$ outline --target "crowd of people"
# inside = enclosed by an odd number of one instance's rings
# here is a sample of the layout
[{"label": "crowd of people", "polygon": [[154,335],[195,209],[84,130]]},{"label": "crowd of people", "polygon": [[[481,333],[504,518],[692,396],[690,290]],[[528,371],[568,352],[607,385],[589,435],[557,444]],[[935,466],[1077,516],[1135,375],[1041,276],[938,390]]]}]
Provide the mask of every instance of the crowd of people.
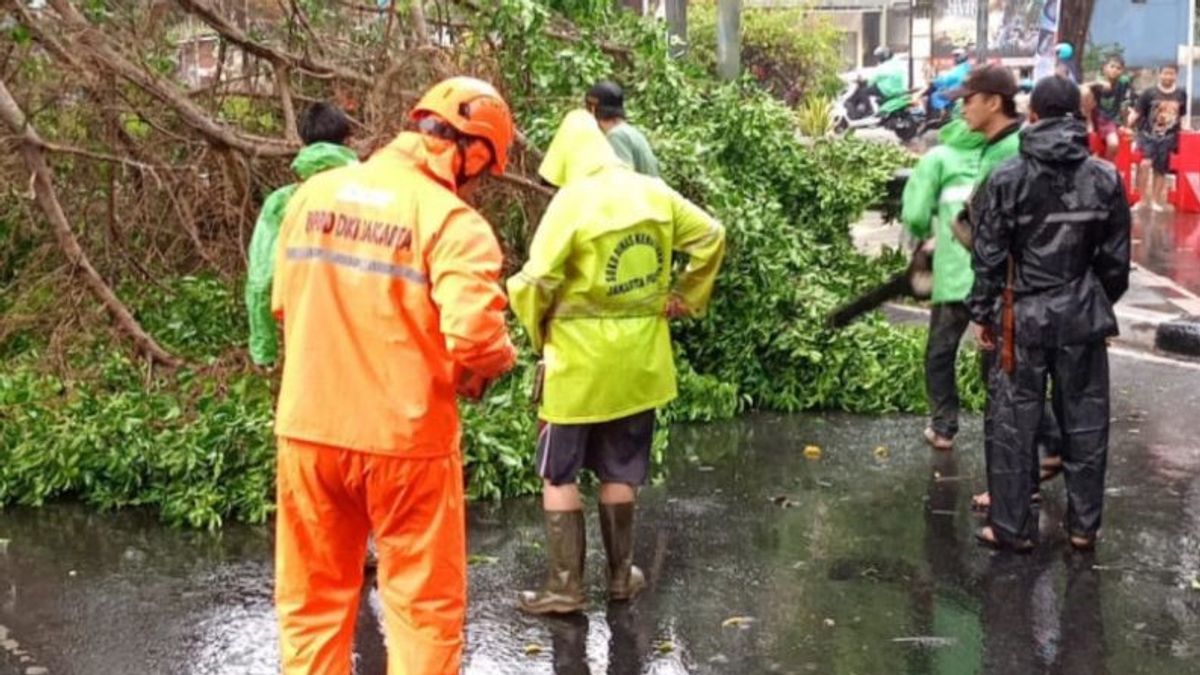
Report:
[{"label": "crowd of people", "polygon": [[[669,321],[704,313],[724,255],[724,229],[714,218],[663,182],[651,144],[626,118],[624,92],[615,82],[598,82],[562,120],[537,173],[554,192],[520,272],[501,283],[502,255],[493,228],[466,201],[482,176],[504,173],[516,131],[507,101],[487,82],[458,76],[431,87],[411,111],[405,131],[362,162],[347,146],[349,119],[332,104],[313,104],[297,125],[305,145],[292,164],[299,180],[267,198],[251,242],[246,300],[251,320],[251,358],[262,367],[283,361],[277,415],[276,599],[284,673],[348,673],[368,539],[378,550],[378,581],[389,645],[389,673],[453,673],[461,666],[466,599],[466,533],[457,400],[478,400],[518,359],[505,319],[510,306],[539,360],[534,392],[539,424],[532,466],[542,481],[548,575],[542,587],[517,593],[515,606],[529,614],[574,613],[585,607],[585,517],[577,478],[586,468],[599,478],[598,506],[610,601],[630,601],[646,584],[633,558],[637,493],[648,477],[656,410],[677,396]],[[1113,58],[1105,67],[1105,82],[1082,88],[1060,75],[1044,79],[1033,88],[1027,120],[1017,110],[1018,84],[1010,71],[1000,66],[961,67],[943,95],[961,114],[940,131],[940,144],[920,159],[904,192],[903,221],[934,253],[932,310],[925,366],[932,416],[924,438],[939,452],[954,451],[960,411],[955,379],[959,341],[973,325],[988,386],[984,447],[988,490],[973,500],[988,520],[976,536],[986,546],[1027,552],[1039,543],[1039,482],[1060,473],[1066,478],[1068,540],[1077,550],[1094,548],[1101,524],[1109,426],[1108,340],[1117,330],[1112,308],[1128,285],[1131,216],[1122,182],[1111,164],[1088,155],[1089,127],[1108,135],[1116,118],[1145,130],[1147,149],[1177,132],[1179,96],[1169,67],[1124,118],[1123,64]],[[280,322],[288,358],[280,360],[275,323]]]},{"label": "crowd of people", "polygon": [[903,220],[912,234],[934,245],[933,304],[926,357],[926,379],[932,416],[924,437],[936,450],[952,451],[958,426],[959,405],[955,377],[959,342],[970,324],[983,351],[988,398],[984,420],[988,491],[973,500],[988,522],[976,535],[987,546],[1028,552],[1039,543],[1040,482],[1061,473],[1065,476],[1068,503],[1065,527],[1072,547],[1083,550],[1094,548],[1101,523],[1108,444],[1109,402],[1107,339],[1118,333],[1113,307],[1127,288],[1130,269],[1130,212],[1122,180],[1109,162],[1090,156],[1081,88],[1063,76],[1046,77],[1032,89],[1028,120],[1018,117],[1015,99],[1019,87],[1010,70],[998,65],[978,66],[949,97],[961,101],[961,118],[941,130],[942,143],[920,160],[904,191]]}]

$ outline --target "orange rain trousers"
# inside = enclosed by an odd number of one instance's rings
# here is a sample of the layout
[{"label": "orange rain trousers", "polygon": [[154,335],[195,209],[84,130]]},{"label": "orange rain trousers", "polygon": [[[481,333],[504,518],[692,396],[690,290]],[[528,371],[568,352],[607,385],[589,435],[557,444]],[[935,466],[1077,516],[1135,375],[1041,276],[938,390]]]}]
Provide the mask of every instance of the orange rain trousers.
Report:
[{"label": "orange rain trousers", "polygon": [[378,585],[383,607],[389,675],[438,675],[459,673],[466,602],[466,543],[462,467],[458,452],[435,458],[409,458],[360,452],[279,437],[277,467],[276,603],[280,632],[280,649],[284,675],[350,675],[356,615],[364,576],[363,565],[368,534],[374,534],[378,551]]}]

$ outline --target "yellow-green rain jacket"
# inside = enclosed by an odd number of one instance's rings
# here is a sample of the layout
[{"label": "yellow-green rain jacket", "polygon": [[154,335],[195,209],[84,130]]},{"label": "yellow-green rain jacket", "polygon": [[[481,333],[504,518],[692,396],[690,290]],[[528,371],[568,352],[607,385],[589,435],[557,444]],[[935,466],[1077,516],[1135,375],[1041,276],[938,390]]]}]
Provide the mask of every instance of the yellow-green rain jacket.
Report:
[{"label": "yellow-green rain jacket", "polygon": [[[664,405],[676,396],[676,379],[669,329],[664,313],[669,295],[676,295],[694,316],[704,313],[724,251],[724,230],[717,221],[658,179],[641,175],[622,165],[589,112],[580,110],[569,113],[558,130],[538,173],[559,187],[533,238],[529,260],[520,272],[508,280],[509,302],[545,361],[545,377],[540,417],[547,422],[563,424],[595,423],[616,419]],[[671,287],[671,252],[687,253],[690,262]]]}]

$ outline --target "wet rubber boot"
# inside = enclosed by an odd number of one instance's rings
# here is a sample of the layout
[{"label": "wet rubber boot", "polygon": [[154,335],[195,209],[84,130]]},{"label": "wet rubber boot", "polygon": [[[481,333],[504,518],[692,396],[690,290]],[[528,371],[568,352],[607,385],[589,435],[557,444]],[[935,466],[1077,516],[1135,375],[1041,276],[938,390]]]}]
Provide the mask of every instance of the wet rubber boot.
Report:
[{"label": "wet rubber boot", "polygon": [[546,511],[547,549],[549,567],[548,578],[542,589],[535,591],[523,591],[519,594],[518,603],[520,609],[530,614],[569,613],[580,611],[587,605],[582,589],[586,542],[583,510],[575,511]]},{"label": "wet rubber boot", "polygon": [[633,550],[635,502],[619,504],[600,504],[600,519],[602,536],[608,560],[609,594],[610,600],[622,601],[632,599],[645,585],[644,575],[640,569],[632,564]]}]

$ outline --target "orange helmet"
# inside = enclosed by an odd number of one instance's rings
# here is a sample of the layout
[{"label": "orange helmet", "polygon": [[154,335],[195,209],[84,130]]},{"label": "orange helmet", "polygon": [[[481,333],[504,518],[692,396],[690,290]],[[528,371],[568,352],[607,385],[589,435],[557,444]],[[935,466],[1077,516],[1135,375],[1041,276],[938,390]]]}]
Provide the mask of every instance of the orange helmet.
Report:
[{"label": "orange helmet", "polygon": [[410,113],[410,118],[418,123],[431,116],[435,116],[463,136],[481,139],[490,146],[491,156],[486,158],[467,156],[463,158],[468,174],[478,170],[488,161],[492,161],[492,172],[497,175],[503,174],[507,165],[509,147],[515,135],[511,112],[506,102],[492,85],[479,79],[467,77],[455,77],[440,82],[427,91]]}]

